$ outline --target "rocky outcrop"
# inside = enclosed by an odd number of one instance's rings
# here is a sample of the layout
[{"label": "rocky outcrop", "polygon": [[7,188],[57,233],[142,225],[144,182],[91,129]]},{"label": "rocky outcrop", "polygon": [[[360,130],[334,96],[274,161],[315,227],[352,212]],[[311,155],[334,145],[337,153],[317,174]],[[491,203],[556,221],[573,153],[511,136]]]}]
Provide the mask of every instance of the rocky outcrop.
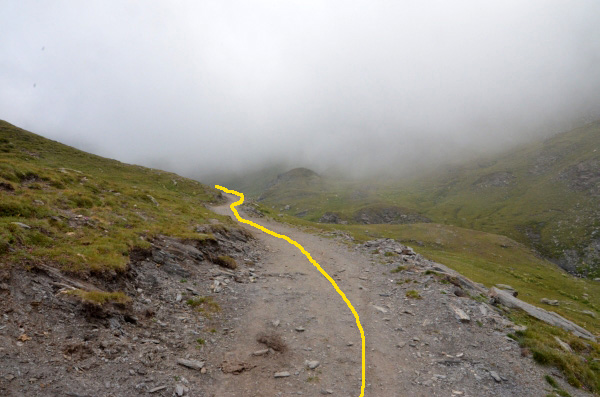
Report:
[{"label": "rocky outcrop", "polygon": [[564,182],[573,190],[587,193],[593,196],[600,196],[600,159],[591,159],[569,167],[561,172],[559,175],[559,179]]},{"label": "rocky outcrop", "polygon": [[590,332],[555,313],[537,307],[528,303],[524,302],[513,296],[508,292],[492,287],[488,294],[493,302],[501,304],[509,308],[517,308],[522,310],[534,317],[551,325],[559,327],[571,332],[575,335],[592,341],[596,341],[596,337]]},{"label": "rocky outcrop", "polygon": [[512,184],[515,178],[511,172],[496,172],[494,173],[488,174],[481,177],[473,183],[473,186],[477,188],[502,187],[508,186]]},{"label": "rocky outcrop", "polygon": [[327,212],[323,214],[323,216],[319,219],[319,223],[340,224],[342,220],[340,218],[339,214],[331,212]]},{"label": "rocky outcrop", "polygon": [[359,210],[354,214],[353,218],[357,223],[368,224],[399,224],[422,223],[428,223],[432,221],[428,218],[408,209],[394,206],[384,207],[375,206],[377,207],[366,207]]}]

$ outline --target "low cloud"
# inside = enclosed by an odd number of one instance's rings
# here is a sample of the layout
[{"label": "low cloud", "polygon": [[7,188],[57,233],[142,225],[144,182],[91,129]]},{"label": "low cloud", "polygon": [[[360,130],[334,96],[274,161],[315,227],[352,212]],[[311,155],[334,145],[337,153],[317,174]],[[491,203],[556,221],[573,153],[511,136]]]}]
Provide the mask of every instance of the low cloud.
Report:
[{"label": "low cloud", "polygon": [[0,5],[0,86],[0,117],[29,130],[110,158],[173,170],[186,175],[204,177],[211,174],[252,169],[267,164],[285,162],[291,166],[306,166],[321,170],[336,168],[357,174],[376,173],[391,169],[400,172],[485,152],[499,150],[600,118],[600,2],[592,1],[414,2],[365,1],[289,2],[225,0],[217,2],[47,2],[21,1]]}]

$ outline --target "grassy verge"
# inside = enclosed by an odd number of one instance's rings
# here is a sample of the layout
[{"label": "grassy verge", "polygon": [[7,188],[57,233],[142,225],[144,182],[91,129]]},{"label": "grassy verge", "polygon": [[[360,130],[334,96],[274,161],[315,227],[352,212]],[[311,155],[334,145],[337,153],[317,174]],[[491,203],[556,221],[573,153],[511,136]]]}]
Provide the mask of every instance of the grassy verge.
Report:
[{"label": "grassy verge", "polygon": [[[584,389],[594,393],[600,393],[600,344],[583,340],[559,328],[550,326],[529,316],[525,313],[520,311],[513,311],[508,314],[512,321],[518,324],[527,326],[526,331],[518,331],[508,336],[519,342],[525,355],[530,354],[535,361],[541,365],[557,367],[563,372],[568,383],[575,387]],[[556,338],[565,343],[565,347],[561,347]]]},{"label": "grassy verge", "polygon": [[132,300],[127,295],[119,291],[115,292],[93,291],[85,291],[80,289],[77,289],[66,292],[68,294],[76,296],[84,302],[101,306],[108,303],[113,303],[123,305],[128,303]]}]

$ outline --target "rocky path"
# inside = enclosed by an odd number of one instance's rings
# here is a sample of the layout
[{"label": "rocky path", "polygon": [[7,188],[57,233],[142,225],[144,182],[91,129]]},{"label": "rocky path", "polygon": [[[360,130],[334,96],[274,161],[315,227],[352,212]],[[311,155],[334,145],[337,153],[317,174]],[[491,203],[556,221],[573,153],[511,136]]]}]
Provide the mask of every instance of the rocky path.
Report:
[{"label": "rocky path", "polygon": [[[338,240],[315,235],[263,218],[253,220],[269,229],[288,236],[300,243],[338,284],[358,311],[366,336],[367,362],[365,396],[546,396],[551,390],[542,377],[549,371],[534,364],[530,358],[523,357],[517,344],[506,336],[511,325],[485,303],[454,295],[455,285],[443,283],[432,271],[435,265],[394,242],[382,241],[352,248]],[[235,343],[223,355],[225,362],[243,370],[232,373],[216,373],[209,396],[253,396],[318,395],[359,396],[361,377],[360,335],[351,312],[331,285],[296,248],[284,241],[254,230],[250,230],[267,249],[258,270],[260,277],[255,286],[254,299],[238,322]],[[268,346],[257,341],[261,336],[284,343],[284,351],[264,351]],[[228,204],[212,209],[221,214],[231,214]],[[391,273],[399,264],[403,271]],[[469,318],[458,319],[459,311]],[[578,393],[565,386],[573,395]]]}]

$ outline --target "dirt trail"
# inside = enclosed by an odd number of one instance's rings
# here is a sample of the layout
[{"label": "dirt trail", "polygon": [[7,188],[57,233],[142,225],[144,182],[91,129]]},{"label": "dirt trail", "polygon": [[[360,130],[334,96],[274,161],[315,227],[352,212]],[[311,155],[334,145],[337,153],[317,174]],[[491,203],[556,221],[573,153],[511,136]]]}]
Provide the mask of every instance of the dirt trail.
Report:
[{"label": "dirt trail", "polygon": [[[448,286],[435,282],[434,278],[418,270],[393,274],[372,256],[331,239],[306,233],[298,229],[263,218],[254,219],[242,212],[242,216],[299,242],[337,283],[358,312],[366,337],[366,383],[365,396],[516,396],[544,396],[551,390],[543,380],[544,370],[534,364],[530,358],[522,356],[515,342],[506,337],[501,318],[484,304],[448,293]],[[230,363],[245,365],[249,368],[238,374],[215,373],[209,396],[262,396],[331,394],[339,396],[359,396],[361,376],[360,335],[351,312],[329,282],[319,273],[297,249],[285,241],[247,227],[268,250],[257,267],[259,278],[253,293],[252,304],[239,320],[234,343],[222,357]],[[266,348],[256,340],[259,333],[275,334],[283,338],[288,349],[283,353],[274,352],[261,356],[254,356],[250,353]],[[473,317],[470,323],[461,323],[456,318],[450,306],[461,307]],[[231,215],[229,203],[212,209],[217,213]],[[405,293],[410,289],[417,291],[423,299],[408,299]],[[319,366],[312,371],[304,364],[308,361],[319,360]],[[275,378],[274,373],[288,371],[289,377]]]}]

